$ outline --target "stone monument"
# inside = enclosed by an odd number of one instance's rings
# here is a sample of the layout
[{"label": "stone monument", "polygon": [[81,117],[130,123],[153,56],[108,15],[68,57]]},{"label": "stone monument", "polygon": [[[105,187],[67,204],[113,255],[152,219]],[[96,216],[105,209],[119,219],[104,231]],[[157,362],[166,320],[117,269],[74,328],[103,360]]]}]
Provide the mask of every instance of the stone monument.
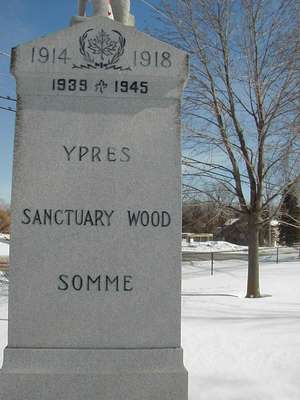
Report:
[{"label": "stone monument", "polygon": [[12,53],[12,72],[16,79],[18,100],[17,107],[13,178],[8,343],[0,376],[0,398],[7,400],[170,400],[187,400],[187,373],[183,365],[180,337],[181,314],[181,165],[179,112],[181,93],[187,77],[187,55],[181,51],[109,18],[94,15],[62,31],[15,48]]}]

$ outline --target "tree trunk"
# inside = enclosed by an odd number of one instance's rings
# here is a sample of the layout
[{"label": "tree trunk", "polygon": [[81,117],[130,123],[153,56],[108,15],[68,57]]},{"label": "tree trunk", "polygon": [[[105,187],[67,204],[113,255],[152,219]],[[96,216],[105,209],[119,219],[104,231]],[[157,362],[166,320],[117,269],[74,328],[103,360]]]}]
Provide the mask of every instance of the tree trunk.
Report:
[{"label": "tree trunk", "polygon": [[257,223],[256,219],[250,216],[248,223],[249,250],[248,251],[248,276],[247,289],[247,293],[246,298],[256,298],[260,297],[259,280],[259,226]]}]

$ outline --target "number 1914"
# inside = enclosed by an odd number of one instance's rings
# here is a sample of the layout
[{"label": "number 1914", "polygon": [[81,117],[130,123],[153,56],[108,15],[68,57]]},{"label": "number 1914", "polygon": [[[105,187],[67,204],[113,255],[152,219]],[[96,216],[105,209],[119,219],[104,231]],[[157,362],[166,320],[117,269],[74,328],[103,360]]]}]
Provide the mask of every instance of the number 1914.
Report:
[{"label": "number 1914", "polygon": [[68,60],[72,59],[68,56],[68,51],[66,48],[62,50],[58,50],[55,48],[42,47],[38,48],[33,47],[32,49],[31,56],[31,62],[33,63],[37,62],[42,64],[51,63],[53,64],[58,63],[62,63],[67,64]]}]

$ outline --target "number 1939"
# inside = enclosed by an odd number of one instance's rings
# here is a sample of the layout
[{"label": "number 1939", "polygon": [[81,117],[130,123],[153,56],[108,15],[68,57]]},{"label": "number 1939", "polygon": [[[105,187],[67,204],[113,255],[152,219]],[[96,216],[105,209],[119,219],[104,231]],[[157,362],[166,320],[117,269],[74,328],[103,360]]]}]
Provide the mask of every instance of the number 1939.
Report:
[{"label": "number 1939", "polygon": [[65,91],[71,91],[71,92],[79,90],[80,91],[87,91],[88,87],[87,80],[83,79],[79,80],[75,79],[53,79],[52,84],[52,90]]}]

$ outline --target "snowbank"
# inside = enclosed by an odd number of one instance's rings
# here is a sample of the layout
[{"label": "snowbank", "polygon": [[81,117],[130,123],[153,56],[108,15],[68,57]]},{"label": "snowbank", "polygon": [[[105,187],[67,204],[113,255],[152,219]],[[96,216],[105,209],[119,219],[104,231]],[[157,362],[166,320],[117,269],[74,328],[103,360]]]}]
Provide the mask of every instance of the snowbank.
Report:
[{"label": "snowbank", "polygon": [[247,246],[241,246],[227,242],[223,241],[215,241],[199,242],[195,242],[191,244],[188,243],[184,241],[182,243],[182,251],[187,252],[207,253],[216,252],[228,252],[245,251],[249,250]]},{"label": "snowbank", "polygon": [[0,241],[0,257],[8,257],[9,255],[9,245],[10,244],[6,243]]},{"label": "snowbank", "polygon": [[[190,244],[182,240],[182,251],[187,252],[207,253],[214,252],[228,252],[247,251],[249,247],[245,246],[241,246],[227,242],[221,241],[193,242],[195,243]],[[0,257],[9,256],[9,244],[0,241]]]}]

